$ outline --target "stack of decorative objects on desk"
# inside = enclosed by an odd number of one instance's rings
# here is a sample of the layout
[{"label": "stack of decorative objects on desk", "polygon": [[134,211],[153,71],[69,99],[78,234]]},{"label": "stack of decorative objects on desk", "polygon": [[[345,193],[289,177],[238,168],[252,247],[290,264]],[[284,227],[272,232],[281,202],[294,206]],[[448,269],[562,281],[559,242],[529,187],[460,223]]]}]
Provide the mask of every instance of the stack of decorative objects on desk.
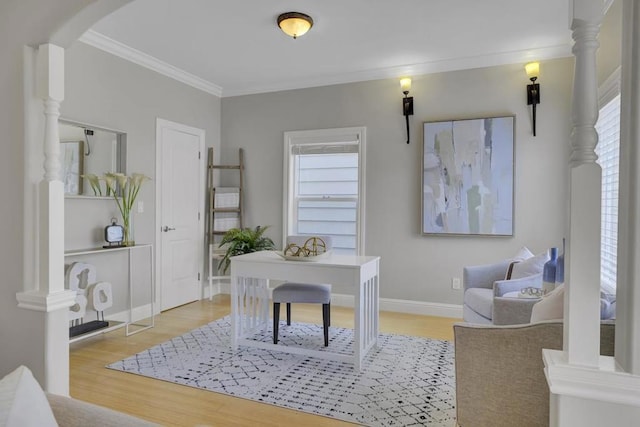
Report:
[{"label": "stack of decorative objects on desk", "polygon": [[287,241],[287,245],[282,252],[277,254],[288,260],[299,261],[314,261],[320,258],[330,255],[332,244],[329,236],[288,236]]}]

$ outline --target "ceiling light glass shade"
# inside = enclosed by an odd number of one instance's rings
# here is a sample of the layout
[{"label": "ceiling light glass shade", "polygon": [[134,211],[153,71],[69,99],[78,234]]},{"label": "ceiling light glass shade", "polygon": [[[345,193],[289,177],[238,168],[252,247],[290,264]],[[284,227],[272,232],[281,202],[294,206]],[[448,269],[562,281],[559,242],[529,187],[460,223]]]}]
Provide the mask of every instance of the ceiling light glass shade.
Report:
[{"label": "ceiling light glass shade", "polygon": [[539,63],[537,62],[532,62],[525,65],[525,70],[527,75],[529,79],[539,77]]},{"label": "ceiling light glass shade", "polygon": [[279,16],[277,21],[279,26],[284,33],[294,38],[294,39],[307,33],[313,25],[313,21],[311,17],[305,14],[297,12],[287,12],[289,13],[284,13]]},{"label": "ceiling light glass shade", "polygon": [[401,90],[404,92],[409,92],[411,89],[411,79],[409,78],[401,78],[400,81]]}]

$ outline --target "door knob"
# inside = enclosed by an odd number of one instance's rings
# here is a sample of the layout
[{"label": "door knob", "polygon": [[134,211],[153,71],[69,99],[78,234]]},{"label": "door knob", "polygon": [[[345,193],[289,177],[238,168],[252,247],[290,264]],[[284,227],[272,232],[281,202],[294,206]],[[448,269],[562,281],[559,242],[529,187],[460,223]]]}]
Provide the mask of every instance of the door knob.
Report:
[{"label": "door knob", "polygon": [[174,228],[169,227],[167,226],[163,226],[165,227],[161,230],[165,232],[171,231],[176,229]]}]

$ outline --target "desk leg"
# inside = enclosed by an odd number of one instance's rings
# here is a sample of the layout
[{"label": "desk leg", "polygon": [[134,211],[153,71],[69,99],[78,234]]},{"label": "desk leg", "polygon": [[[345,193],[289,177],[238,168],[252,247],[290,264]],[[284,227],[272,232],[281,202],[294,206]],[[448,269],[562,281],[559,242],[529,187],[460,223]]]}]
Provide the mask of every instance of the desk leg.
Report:
[{"label": "desk leg", "polygon": [[355,300],[355,304],[354,359],[354,363],[356,370],[360,371],[364,357],[373,346],[377,345],[377,341],[379,329],[379,288],[378,277],[377,275],[360,283]]},{"label": "desk leg", "polygon": [[372,338],[375,346],[378,347],[379,325],[379,277],[377,274],[373,279],[374,292],[373,299],[374,299],[373,304],[373,313],[374,319],[373,336]]},{"label": "desk leg", "polygon": [[231,294],[231,345],[233,350],[237,350],[238,346],[238,340],[240,332],[243,329],[241,324],[242,318],[239,303],[239,288],[240,284],[239,283],[242,279],[235,276],[231,276],[230,288]]},{"label": "desk leg", "polygon": [[363,354],[363,337],[364,315],[364,308],[363,303],[365,288],[365,282],[360,282],[355,296],[354,319],[354,327],[355,325],[354,334],[354,367],[356,371],[360,372],[361,370]]},{"label": "desk leg", "polygon": [[233,349],[237,349],[239,340],[248,334],[266,330],[269,318],[268,314],[269,304],[268,281],[269,280],[231,276],[231,319],[232,329],[231,344]]},{"label": "desk leg", "polygon": [[211,255],[212,250],[212,246],[210,243],[208,253],[208,280],[209,298],[210,302],[212,300],[213,292],[212,294],[213,284],[213,258]]},{"label": "desk leg", "polygon": [[269,296],[269,279],[263,281],[261,285],[261,296],[260,294],[261,301],[260,306],[261,304],[261,322],[263,326],[263,332],[267,333],[266,332],[269,326],[269,305],[270,301]]}]

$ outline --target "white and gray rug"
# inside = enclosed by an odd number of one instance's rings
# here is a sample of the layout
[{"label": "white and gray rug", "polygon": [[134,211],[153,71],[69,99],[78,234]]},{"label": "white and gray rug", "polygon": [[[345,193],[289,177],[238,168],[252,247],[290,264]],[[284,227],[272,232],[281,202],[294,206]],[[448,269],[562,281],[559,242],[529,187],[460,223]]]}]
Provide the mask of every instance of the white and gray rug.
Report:
[{"label": "white and gray rug", "polygon": [[[108,366],[109,368],[279,406],[370,426],[455,426],[455,386],[452,342],[400,335],[380,334],[378,348],[371,351],[365,360],[362,372],[355,372],[352,364],[253,348],[242,348],[232,352],[230,345],[230,318],[225,317]],[[300,323],[280,323],[280,342],[284,345],[299,345],[314,348],[323,348],[322,326]],[[353,330],[331,327],[329,345],[332,351],[351,352]],[[270,328],[260,339],[271,340]]]}]

